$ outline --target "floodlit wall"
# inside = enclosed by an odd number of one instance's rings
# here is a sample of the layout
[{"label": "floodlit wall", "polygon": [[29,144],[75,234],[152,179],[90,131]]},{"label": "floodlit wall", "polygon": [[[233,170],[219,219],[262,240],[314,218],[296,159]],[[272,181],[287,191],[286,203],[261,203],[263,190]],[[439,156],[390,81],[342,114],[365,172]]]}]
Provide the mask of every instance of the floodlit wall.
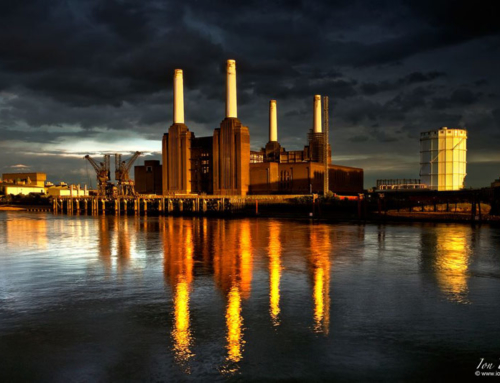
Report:
[{"label": "floodlit wall", "polygon": [[46,173],[33,172],[35,173],[4,173],[2,176],[4,182],[8,180],[9,181],[16,182],[20,181],[25,183],[27,185],[31,186],[44,187],[46,179]]},{"label": "floodlit wall", "polygon": [[49,196],[57,197],[62,196],[71,196],[75,197],[88,196],[89,194],[88,190],[80,189],[74,187],[72,191],[69,187],[60,187],[55,186],[47,188],[46,187],[46,191]]},{"label": "floodlit wall", "polygon": [[466,153],[467,131],[462,129],[449,129],[445,127],[438,130],[421,133],[420,144],[420,172],[421,182],[427,185],[432,190],[444,191],[447,190],[459,190],[465,187],[466,165]]},{"label": "floodlit wall", "polygon": [[31,193],[35,193],[44,194],[45,192],[45,187],[29,186],[28,186],[6,185],[3,186],[4,194],[7,195],[27,195]]}]

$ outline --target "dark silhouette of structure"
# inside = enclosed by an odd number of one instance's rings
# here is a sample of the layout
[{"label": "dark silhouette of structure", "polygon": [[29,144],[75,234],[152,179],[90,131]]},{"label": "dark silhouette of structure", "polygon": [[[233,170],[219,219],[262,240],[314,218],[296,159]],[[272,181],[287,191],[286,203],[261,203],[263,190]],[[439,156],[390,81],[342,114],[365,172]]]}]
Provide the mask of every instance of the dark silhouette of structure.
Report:
[{"label": "dark silhouette of structure", "polygon": [[162,167],[159,160],[148,160],[144,162],[144,166],[135,166],[134,169],[135,189],[137,193],[142,194],[162,194]]}]

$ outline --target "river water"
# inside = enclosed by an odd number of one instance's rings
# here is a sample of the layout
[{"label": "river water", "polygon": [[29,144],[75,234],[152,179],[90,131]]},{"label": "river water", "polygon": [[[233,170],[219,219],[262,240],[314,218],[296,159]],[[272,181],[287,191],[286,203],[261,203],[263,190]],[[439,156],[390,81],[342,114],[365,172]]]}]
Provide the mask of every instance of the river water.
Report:
[{"label": "river water", "polygon": [[0,212],[0,381],[85,381],[260,381],[293,379],[300,380],[415,381],[473,377],[481,359],[499,364],[500,351],[500,229],[487,226],[475,227],[458,224],[416,224],[382,225],[329,224],[290,220],[159,217],[98,217]]}]

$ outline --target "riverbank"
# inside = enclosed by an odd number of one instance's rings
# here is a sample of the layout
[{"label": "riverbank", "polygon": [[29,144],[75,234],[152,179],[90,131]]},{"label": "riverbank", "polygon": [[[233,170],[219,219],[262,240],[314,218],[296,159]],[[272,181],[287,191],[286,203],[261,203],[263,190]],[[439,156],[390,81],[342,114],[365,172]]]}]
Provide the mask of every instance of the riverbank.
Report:
[{"label": "riverbank", "polygon": [[52,208],[50,206],[38,205],[0,205],[0,211],[19,211],[40,212],[52,212]]},{"label": "riverbank", "polygon": [[[273,218],[312,219],[333,222],[369,222],[373,223],[388,222],[459,222],[464,223],[477,222],[500,223],[500,216],[492,216],[484,212],[480,215],[472,216],[470,211],[430,211],[430,209],[422,209],[425,211],[403,211],[391,210],[378,212],[373,211],[371,207],[365,210],[363,206],[358,205],[357,201],[338,201],[326,203],[312,203],[308,201],[281,202],[277,203],[273,201],[260,202],[256,204],[247,204],[234,209],[229,206],[223,210],[201,212],[188,209],[181,211],[175,209],[167,213],[154,209],[147,210],[147,215],[197,216],[201,215],[212,217],[239,218],[251,217],[256,218]],[[53,212],[52,207],[45,205],[26,205],[6,204],[0,206],[0,211]],[[68,215],[81,214],[88,214],[84,209],[80,211],[73,211]],[[113,209],[106,209],[106,214],[117,214]],[[122,214],[138,214],[133,211],[119,213]]]},{"label": "riverbank", "polygon": [[5,205],[0,205],[0,211],[25,211],[28,209],[24,207],[15,206]]}]

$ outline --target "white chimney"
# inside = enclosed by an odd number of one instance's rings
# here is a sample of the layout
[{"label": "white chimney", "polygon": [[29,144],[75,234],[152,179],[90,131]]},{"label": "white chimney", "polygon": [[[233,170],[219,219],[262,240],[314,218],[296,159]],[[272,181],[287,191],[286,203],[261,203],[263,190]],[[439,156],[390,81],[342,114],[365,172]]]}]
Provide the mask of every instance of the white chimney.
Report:
[{"label": "white chimney", "polygon": [[277,142],[278,140],[277,119],[277,105],[276,100],[271,100],[269,106],[269,141],[273,142]]},{"label": "white chimney", "polygon": [[319,95],[315,95],[314,98],[314,116],[313,120],[314,124],[313,125],[313,129],[314,133],[321,133],[322,131],[322,121],[321,100],[321,96]]},{"label": "white chimney", "polygon": [[173,114],[174,112],[173,123],[175,124],[179,123],[183,124],[185,122],[184,117],[184,107],[183,84],[183,71],[180,69],[175,69],[174,74],[174,109]]},{"label": "white chimney", "polygon": [[237,118],[237,93],[236,86],[236,64],[235,60],[227,60],[227,70],[226,93],[226,118]]}]

